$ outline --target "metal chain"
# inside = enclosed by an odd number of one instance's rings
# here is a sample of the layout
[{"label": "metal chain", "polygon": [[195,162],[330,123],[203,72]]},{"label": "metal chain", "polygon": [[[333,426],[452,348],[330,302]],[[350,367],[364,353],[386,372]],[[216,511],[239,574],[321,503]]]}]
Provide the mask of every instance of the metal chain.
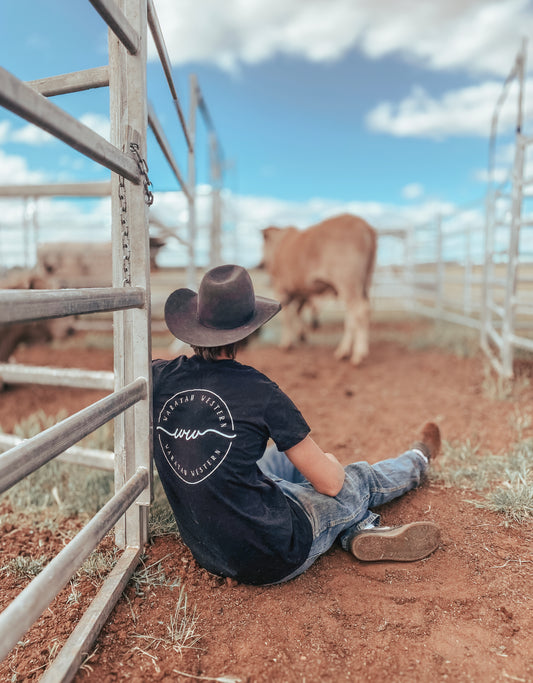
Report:
[{"label": "metal chain", "polygon": [[136,157],[137,164],[143,180],[145,202],[148,206],[152,205],[154,199],[153,194],[149,188],[153,186],[148,176],[148,166],[146,160],[141,157],[138,144],[132,142],[130,145],[130,149]]},{"label": "metal chain", "polygon": [[123,176],[119,176],[119,189],[120,211],[121,232],[123,259],[123,286],[131,285],[131,281],[130,260],[131,256],[129,230],[127,218],[127,206],[125,180]]},{"label": "metal chain", "polygon": [[[125,180],[123,176],[119,176],[119,191],[121,232],[123,259],[123,286],[131,284],[131,272],[130,267],[131,253],[129,229],[127,217],[127,204]],[[148,176],[148,167],[146,161],[140,156],[139,149],[139,145],[135,143],[130,143],[130,149],[135,156],[140,173],[143,179],[144,195],[145,204],[151,206],[154,198],[150,188],[152,184]]]}]

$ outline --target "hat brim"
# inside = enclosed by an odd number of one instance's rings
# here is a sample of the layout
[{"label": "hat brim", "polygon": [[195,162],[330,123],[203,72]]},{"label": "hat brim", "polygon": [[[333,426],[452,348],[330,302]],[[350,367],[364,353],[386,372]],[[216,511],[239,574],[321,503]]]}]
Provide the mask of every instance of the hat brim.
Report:
[{"label": "hat brim", "polygon": [[282,307],[279,301],[255,295],[255,309],[251,318],[243,325],[229,329],[217,329],[206,326],[199,322],[197,315],[198,294],[188,288],[181,288],[174,291],[168,298],[165,305],[165,319],[168,329],[176,338],[193,346],[209,347],[222,346],[240,341],[255,331],[278,313]]}]

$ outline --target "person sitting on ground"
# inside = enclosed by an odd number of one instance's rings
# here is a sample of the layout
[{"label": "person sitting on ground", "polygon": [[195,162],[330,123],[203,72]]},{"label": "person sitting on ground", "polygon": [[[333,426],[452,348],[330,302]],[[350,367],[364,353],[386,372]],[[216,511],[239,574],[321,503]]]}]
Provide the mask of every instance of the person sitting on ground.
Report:
[{"label": "person sitting on ground", "polygon": [[[247,584],[264,585],[287,581],[303,573],[337,541],[360,561],[411,561],[425,558],[437,548],[441,537],[436,523],[416,521],[397,527],[378,527],[379,515],[371,510],[418,486],[441,445],[438,425],[426,422],[417,441],[400,456],[371,465],[366,462],[356,462],[343,467],[333,454],[323,451],[310,435],[310,428],[293,401],[266,375],[234,359],[244,340],[281,310],[279,302],[255,295],[249,272],[240,266],[224,265],[209,270],[202,279],[198,293],[183,287],[173,292],[165,303],[165,320],[170,331],[179,340],[191,345],[195,355],[153,362],[154,459],[180,533],[198,563],[209,572]],[[266,448],[270,438],[275,444]]]}]

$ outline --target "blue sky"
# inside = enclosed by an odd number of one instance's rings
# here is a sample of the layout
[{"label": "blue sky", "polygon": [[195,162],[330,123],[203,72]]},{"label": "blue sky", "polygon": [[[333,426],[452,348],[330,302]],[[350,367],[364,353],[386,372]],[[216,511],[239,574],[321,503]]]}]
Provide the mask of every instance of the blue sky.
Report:
[{"label": "blue sky", "polygon": [[[257,256],[260,228],[272,224],[305,226],[342,210],[357,213],[379,228],[432,220],[435,215],[484,198],[490,121],[499,94],[524,37],[533,35],[533,5],[525,0],[431,0],[246,0],[154,0],[174,70],[173,74],[184,111],[188,112],[190,73],[196,74],[216,127],[227,162],[225,178],[226,226],[230,243],[239,248],[232,258],[250,264]],[[107,28],[88,0],[19,0],[3,3],[0,30],[0,65],[24,81],[107,63]],[[0,113],[0,180],[1,184],[105,179],[109,173],[2,109]],[[148,91],[184,175],[186,171],[185,147],[171,99],[153,47],[149,44]],[[157,197],[152,211],[171,224],[178,225],[184,220],[184,204],[176,182],[152,138],[147,161]],[[84,203],[39,201],[39,221],[59,225],[74,219],[91,226],[107,222],[105,200]],[[108,135],[108,93],[102,89],[60,97],[53,100],[103,135]],[[516,89],[502,111],[496,172],[505,174],[511,164]],[[208,184],[205,130],[199,121],[198,182],[204,195]],[[3,222],[16,221],[20,214],[20,203],[3,201]],[[207,198],[199,201],[200,221],[207,220]]]}]

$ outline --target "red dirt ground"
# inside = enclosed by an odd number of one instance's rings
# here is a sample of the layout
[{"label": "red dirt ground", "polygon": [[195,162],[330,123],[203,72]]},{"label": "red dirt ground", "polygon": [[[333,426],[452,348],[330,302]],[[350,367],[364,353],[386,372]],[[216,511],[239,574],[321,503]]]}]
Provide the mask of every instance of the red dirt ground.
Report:
[{"label": "red dirt ground", "polygon": [[[145,565],[160,561],[167,577],[181,580],[187,595],[189,611],[196,605],[198,644],[181,652],[138,636],[164,637],[179,594],[178,587],[156,586],[137,596],[131,582],[101,633],[91,656],[75,681],[166,681],[217,680],[229,682],[406,681],[417,683],[439,680],[484,682],[533,681],[532,526],[505,526],[500,515],[475,508],[471,501],[477,494],[430,483],[381,509],[383,523],[392,524],[421,519],[436,521],[442,528],[442,545],[431,557],[417,563],[361,563],[335,546],[305,574],[287,584],[271,587],[233,586],[198,567],[178,537],[155,537],[146,551]],[[396,341],[410,332],[408,324],[373,324],[371,354],[359,369],[333,360],[329,346],[308,346],[290,353],[258,345],[248,348],[239,360],[262,369],[294,399],[310,423],[315,440],[345,463],[362,458],[372,462],[397,454],[414,439],[421,424],[430,418],[439,422],[445,440],[479,444],[479,454],[504,451],[516,439],[511,419],[517,409],[531,415],[533,392],[531,382],[520,382],[511,400],[497,400],[485,392],[482,357],[460,358],[436,349],[414,351]],[[0,681],[37,680],[42,673],[56,641],[62,644],[97,590],[92,581],[80,581],[82,596],[78,604],[67,604],[68,586],[0,667]],[[0,395],[0,423],[6,432],[23,417],[41,408],[54,416],[62,406],[72,413],[97,398],[97,392],[34,387],[12,386]],[[0,542],[3,563],[17,554],[50,556],[64,545],[63,537],[37,532],[29,521],[23,528],[3,524]],[[111,352],[66,348],[52,358],[44,346],[19,350],[17,361],[112,369]],[[0,607],[4,607],[22,588],[23,583],[0,571]],[[168,356],[168,349],[155,349],[154,357]],[[113,547],[112,539],[105,539],[104,547]],[[521,369],[531,378],[531,367]],[[80,524],[73,519],[64,526]]]}]

